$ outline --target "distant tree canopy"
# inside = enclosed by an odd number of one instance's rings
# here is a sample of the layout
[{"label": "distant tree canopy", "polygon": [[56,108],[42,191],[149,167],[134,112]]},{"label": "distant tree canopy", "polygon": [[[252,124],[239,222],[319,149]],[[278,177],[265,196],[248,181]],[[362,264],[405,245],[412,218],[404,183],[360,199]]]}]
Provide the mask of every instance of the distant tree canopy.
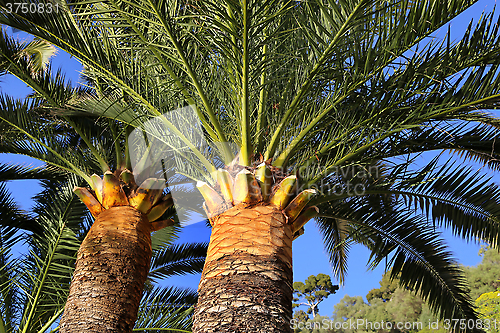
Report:
[{"label": "distant tree canopy", "polygon": [[399,287],[399,283],[397,279],[391,280],[390,275],[390,271],[382,276],[380,283],[380,288],[370,290],[366,296],[367,302],[371,302],[372,299],[376,298],[381,300],[386,301],[391,299],[394,292]]},{"label": "distant tree canopy", "polygon": [[470,294],[473,300],[485,293],[495,291],[500,287],[500,253],[496,250],[488,247],[484,247],[479,251],[479,255],[482,256],[482,261],[477,266],[465,267],[466,276],[470,286]]},{"label": "distant tree canopy", "polygon": [[321,273],[315,276],[313,275],[309,276],[305,283],[301,282],[294,282],[293,286],[294,288],[294,300],[293,307],[295,308],[305,304],[308,308],[307,313],[312,315],[313,319],[319,311],[318,305],[325,299],[332,294],[334,294],[339,289],[339,285],[333,285],[331,281],[331,276]]},{"label": "distant tree canopy", "polygon": [[470,293],[473,298],[477,307],[477,310],[480,314],[479,318],[483,320],[488,328],[486,331],[490,333],[495,333],[500,332],[500,254],[497,250],[486,247],[482,247],[479,254],[483,257],[481,263],[474,267],[470,267],[466,268],[466,273],[471,289]]},{"label": "distant tree canopy", "polygon": [[[366,295],[367,299],[370,297],[370,301],[366,304],[361,296],[351,297],[347,295],[334,307],[333,320],[340,323],[345,322],[358,322],[359,319],[368,324],[361,328],[352,329],[348,327],[337,330],[334,332],[356,332],[360,333],[367,332],[417,332],[428,327],[430,322],[436,321],[429,308],[423,300],[418,296],[404,289],[397,287],[394,289],[388,287],[392,284],[387,284],[389,273],[386,273],[381,282],[381,288],[372,290]],[[371,326],[367,323],[383,323],[410,323],[412,326],[405,329],[398,329],[386,330]]]}]

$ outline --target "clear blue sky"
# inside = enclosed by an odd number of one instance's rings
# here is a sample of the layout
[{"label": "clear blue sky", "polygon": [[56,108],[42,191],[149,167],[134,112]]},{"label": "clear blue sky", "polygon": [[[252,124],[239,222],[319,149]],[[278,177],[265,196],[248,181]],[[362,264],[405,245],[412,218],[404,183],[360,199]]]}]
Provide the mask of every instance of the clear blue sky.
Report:
[{"label": "clear blue sky", "polygon": [[[350,253],[349,270],[345,285],[335,295],[331,296],[320,305],[320,314],[331,316],[335,304],[346,294],[353,296],[360,295],[364,297],[370,289],[377,288],[380,279],[384,271],[384,267],[379,267],[374,270],[367,271],[366,265],[369,254],[363,246],[353,246]],[[302,281],[312,274],[324,273],[331,274],[331,270],[327,256],[324,250],[321,236],[313,221],[305,226],[306,232],[293,243],[294,281]],[[478,244],[470,244],[453,236],[446,230],[443,235],[455,256],[460,263],[470,266],[478,263],[481,259],[477,254],[480,247]],[[494,0],[481,0],[451,23],[452,38],[459,38],[465,29],[471,18],[477,20],[483,10],[490,12],[495,4]],[[29,209],[31,204],[31,197],[39,191],[40,187],[36,181],[16,181],[7,185],[13,193],[14,197],[23,209]],[[77,61],[63,52],[59,52],[53,60],[53,67],[62,67],[65,71],[66,75],[74,84],[78,83],[78,71],[81,67]],[[13,76],[2,76],[0,80],[0,92],[19,97],[26,96],[30,91],[26,85]],[[180,242],[209,241],[210,231],[202,222],[185,227],[181,235]],[[199,275],[175,277],[165,283],[188,287],[196,289],[200,278]],[[21,156],[0,154],[0,162],[6,162],[38,165],[42,165],[38,161]],[[424,155],[419,162],[425,163],[425,159],[431,159],[434,155]],[[500,179],[498,175],[494,175],[497,184]],[[441,37],[446,29],[436,35]],[[446,154],[443,158],[448,158]],[[473,166],[479,168],[482,166]]]}]

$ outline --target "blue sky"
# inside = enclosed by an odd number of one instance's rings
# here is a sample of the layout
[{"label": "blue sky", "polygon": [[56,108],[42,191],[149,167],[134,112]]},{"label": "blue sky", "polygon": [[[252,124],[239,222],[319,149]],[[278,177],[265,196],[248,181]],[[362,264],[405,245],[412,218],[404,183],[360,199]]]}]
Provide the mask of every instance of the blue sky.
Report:
[{"label": "blue sky", "polygon": [[[320,305],[320,314],[331,316],[334,305],[346,294],[353,296],[360,295],[364,297],[370,289],[377,288],[380,279],[384,271],[384,267],[379,267],[374,270],[367,270],[366,264],[369,256],[368,252],[364,247],[355,245],[351,249],[349,261],[349,269],[345,284],[335,295],[331,296]],[[310,222],[305,226],[306,232],[294,242],[293,249],[294,281],[304,281],[308,276],[320,273],[331,274],[331,270],[326,252],[324,250],[321,236],[314,223]],[[455,257],[461,263],[469,266],[478,264],[481,258],[477,255],[480,245],[468,243],[451,235],[450,231],[445,231],[443,235]],[[490,12],[495,4],[494,0],[481,0],[451,23],[452,38],[459,38],[467,26],[472,17],[476,22],[483,10]],[[16,181],[8,184],[9,189],[13,192],[14,197],[23,209],[29,209],[31,204],[31,197],[39,191],[40,187],[36,181]],[[58,52],[53,61],[53,67],[62,67],[66,73],[66,77],[76,84],[78,83],[78,71],[81,67],[77,61],[63,52]],[[26,85],[13,76],[2,76],[0,80],[0,92],[18,97],[26,96],[30,91]],[[180,242],[203,241],[207,242],[211,232],[202,222],[185,227],[181,235]],[[196,289],[200,278],[199,275],[175,277],[165,283],[188,287]],[[38,161],[21,156],[0,154],[0,162],[5,162],[38,165],[42,165]],[[419,162],[423,164],[435,156],[431,154],[420,157]],[[497,174],[487,173],[494,176],[497,185],[500,179]],[[442,36],[447,29],[443,29],[437,36]],[[470,165],[479,170],[481,165]],[[442,158],[449,158],[446,154]]]}]

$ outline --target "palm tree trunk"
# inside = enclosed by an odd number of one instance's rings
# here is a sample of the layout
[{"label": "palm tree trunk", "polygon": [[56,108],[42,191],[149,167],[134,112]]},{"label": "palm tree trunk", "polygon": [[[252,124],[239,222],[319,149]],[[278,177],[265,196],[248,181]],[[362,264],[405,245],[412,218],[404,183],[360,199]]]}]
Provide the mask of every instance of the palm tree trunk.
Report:
[{"label": "palm tree trunk", "polygon": [[144,284],[147,277],[152,252],[151,248],[150,225],[146,216],[136,209],[129,206],[121,206],[111,208],[102,212],[97,218],[82,244],[78,253],[76,267],[70,289],[69,296],[60,325],[60,333],[87,332],[132,332],[136,318]]},{"label": "palm tree trunk", "polygon": [[198,291],[199,298],[194,317],[193,333],[220,332],[245,332],[282,333],[291,332],[290,321],[292,317],[292,230],[281,210],[271,205],[261,203],[254,206],[237,205],[212,219],[212,232],[207,257]]}]

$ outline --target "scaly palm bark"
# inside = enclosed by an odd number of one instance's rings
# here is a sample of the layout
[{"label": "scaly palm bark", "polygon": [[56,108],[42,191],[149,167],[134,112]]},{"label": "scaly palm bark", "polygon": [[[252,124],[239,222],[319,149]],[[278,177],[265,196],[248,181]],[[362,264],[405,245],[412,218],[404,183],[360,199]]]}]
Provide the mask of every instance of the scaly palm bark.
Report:
[{"label": "scaly palm bark", "polygon": [[170,196],[163,196],[161,189],[150,188],[158,180],[149,178],[139,188],[128,170],[125,170],[120,174],[122,181],[111,172],[107,171],[102,179],[96,175],[91,176],[93,189],[75,188],[75,192],[87,206],[96,219],[84,240],[79,250],[68,299],[60,325],[60,332],[132,332],[135,323],[144,285],[148,274],[151,258],[151,232],[172,224],[171,220],[156,221],[173,203]]},{"label": "scaly palm bark", "polygon": [[292,231],[283,214],[277,207],[261,202],[255,205],[239,204],[213,219],[213,226],[207,258],[199,288],[199,300],[196,310],[193,332],[239,332],[249,329],[253,332],[290,332],[290,321],[292,317],[292,309],[291,304],[293,289],[291,285],[292,277]]},{"label": "scaly palm bark", "polygon": [[[292,240],[299,235],[302,227],[317,211],[316,207],[305,208],[314,191],[306,190],[295,196],[297,185],[295,176],[289,176],[273,185],[272,175],[267,165],[263,164],[251,171],[244,169],[236,173],[234,182],[231,175],[223,169],[218,171],[227,177],[218,177],[222,196],[206,184],[197,184],[206,200],[207,214],[215,216],[210,219],[212,230],[208,252],[199,288],[199,300],[196,308],[193,332],[241,332],[249,330],[253,332],[291,332],[292,306],[293,291],[292,284]],[[272,192],[266,194],[267,185],[273,186]]]},{"label": "scaly palm bark", "polygon": [[149,221],[140,211],[129,206],[111,207],[98,216],[78,252],[77,261],[68,299],[60,326],[60,332],[132,332],[137,316],[138,309],[147,275],[151,258],[151,242]]}]

